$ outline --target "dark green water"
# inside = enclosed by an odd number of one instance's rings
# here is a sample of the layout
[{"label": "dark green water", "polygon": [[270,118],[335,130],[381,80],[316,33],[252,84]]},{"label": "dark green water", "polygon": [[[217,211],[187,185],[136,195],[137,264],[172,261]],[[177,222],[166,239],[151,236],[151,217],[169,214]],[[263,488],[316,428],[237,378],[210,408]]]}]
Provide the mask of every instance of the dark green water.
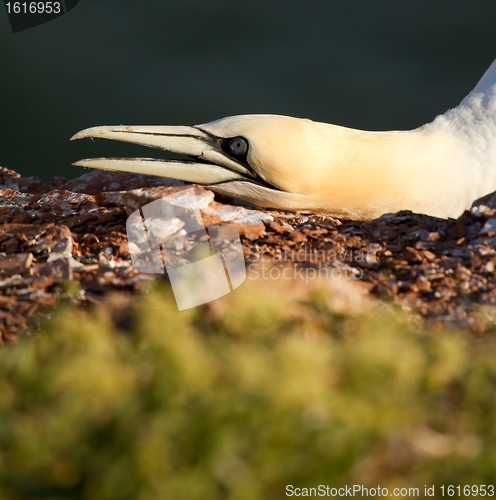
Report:
[{"label": "dark green water", "polygon": [[125,0],[81,0],[77,7],[57,20],[21,33],[11,33],[5,11],[0,8],[0,165],[45,179],[57,174],[75,178],[83,172],[69,163],[83,157],[113,155],[148,155],[147,150],[123,144],[85,141],[69,142],[70,135],[92,125],[137,124],[193,124],[241,113],[274,113],[303,117],[364,129],[402,129],[416,127],[460,102],[496,56],[496,0],[449,1],[445,0],[354,0],[337,2],[318,0],[258,0],[247,2],[220,0],[194,0],[133,2]]}]

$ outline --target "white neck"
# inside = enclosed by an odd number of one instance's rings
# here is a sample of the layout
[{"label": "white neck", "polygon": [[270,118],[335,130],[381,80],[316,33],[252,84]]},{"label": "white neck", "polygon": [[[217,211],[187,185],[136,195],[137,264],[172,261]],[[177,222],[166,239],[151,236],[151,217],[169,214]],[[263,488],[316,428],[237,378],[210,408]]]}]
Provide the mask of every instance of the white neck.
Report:
[{"label": "white neck", "polygon": [[457,179],[466,199],[462,209],[467,209],[474,200],[492,192],[496,190],[496,60],[488,70],[473,91],[455,108],[436,118],[431,124],[427,124],[424,128],[432,128],[448,134],[456,140],[460,162],[456,162],[458,168],[452,170]]},{"label": "white neck", "polygon": [[348,143],[348,151],[341,165],[335,170],[323,188],[328,193],[336,178],[336,171],[347,172],[348,178],[344,185],[353,188],[348,190],[339,185],[332,197],[336,208],[340,207],[352,218],[369,218],[377,216],[381,213],[405,209],[440,217],[457,217],[477,199],[496,190],[496,60],[472,92],[455,108],[436,118],[432,122],[412,131],[398,132],[365,132],[346,130],[349,141],[340,141],[341,145]]}]

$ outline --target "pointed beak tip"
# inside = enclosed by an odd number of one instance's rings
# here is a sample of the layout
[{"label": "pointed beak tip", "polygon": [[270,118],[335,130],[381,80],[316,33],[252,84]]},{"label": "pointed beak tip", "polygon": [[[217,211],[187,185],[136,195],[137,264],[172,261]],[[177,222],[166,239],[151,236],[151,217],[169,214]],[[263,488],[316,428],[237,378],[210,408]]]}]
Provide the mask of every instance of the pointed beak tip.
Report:
[{"label": "pointed beak tip", "polygon": [[71,137],[70,141],[84,138],[92,138],[100,136],[105,135],[105,133],[110,132],[118,127],[111,127],[99,126],[97,127],[93,127],[87,128],[78,132]]},{"label": "pointed beak tip", "polygon": [[97,127],[92,127],[94,128],[88,128],[80,131],[73,135],[70,139],[71,141],[88,137],[92,137],[96,134],[94,134],[94,129]]},{"label": "pointed beak tip", "polygon": [[82,166],[82,167],[86,166],[87,162],[87,160],[79,160],[77,161],[72,163],[71,165],[76,166]]}]

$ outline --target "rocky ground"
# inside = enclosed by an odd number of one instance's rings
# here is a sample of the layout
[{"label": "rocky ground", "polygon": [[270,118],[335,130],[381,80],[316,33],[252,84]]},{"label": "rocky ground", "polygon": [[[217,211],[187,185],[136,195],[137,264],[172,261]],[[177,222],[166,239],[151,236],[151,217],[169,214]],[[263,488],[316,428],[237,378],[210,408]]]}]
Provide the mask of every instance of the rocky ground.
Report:
[{"label": "rocky ground", "polygon": [[[365,291],[414,312],[422,321],[462,328],[478,335],[491,329],[496,311],[496,194],[479,200],[457,220],[446,220],[405,212],[389,214],[370,222],[342,221],[322,216],[304,216],[281,212],[252,210],[232,199],[215,195],[210,191],[194,186],[205,226],[231,226],[240,233],[249,279],[274,279],[282,275],[285,279],[349,278]],[[44,183],[35,177],[25,178],[8,169],[0,168],[0,341],[12,340],[23,334],[33,332],[62,297],[81,305],[97,301],[109,290],[127,294],[140,291],[144,282],[165,277],[140,272],[133,266],[126,230],[126,221],[133,212],[153,201],[190,188],[177,181],[150,176],[113,172],[91,171],[71,181],[58,177]],[[165,230],[174,243],[171,253],[179,260],[192,251],[193,244],[177,219],[170,219]]]}]

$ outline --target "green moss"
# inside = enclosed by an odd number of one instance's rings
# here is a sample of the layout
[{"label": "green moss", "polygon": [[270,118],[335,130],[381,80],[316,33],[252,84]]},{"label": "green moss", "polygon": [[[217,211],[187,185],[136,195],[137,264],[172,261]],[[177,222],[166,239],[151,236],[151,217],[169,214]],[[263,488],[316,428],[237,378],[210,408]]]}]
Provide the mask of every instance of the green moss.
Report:
[{"label": "green moss", "polygon": [[222,299],[204,307],[178,313],[170,288],[156,287],[127,307],[128,325],[121,331],[109,304],[90,311],[61,306],[36,338],[25,338],[0,350],[0,498],[8,500],[45,499],[189,499],[273,499],[285,497],[285,486],[308,487],[360,484],[392,488],[400,486],[424,488],[423,484],[491,484],[496,468],[496,347],[491,336],[477,341],[449,331],[420,331],[396,315],[373,308],[357,308],[352,299],[344,302],[327,289],[319,288],[293,294],[281,294],[281,289],[247,284]]}]

